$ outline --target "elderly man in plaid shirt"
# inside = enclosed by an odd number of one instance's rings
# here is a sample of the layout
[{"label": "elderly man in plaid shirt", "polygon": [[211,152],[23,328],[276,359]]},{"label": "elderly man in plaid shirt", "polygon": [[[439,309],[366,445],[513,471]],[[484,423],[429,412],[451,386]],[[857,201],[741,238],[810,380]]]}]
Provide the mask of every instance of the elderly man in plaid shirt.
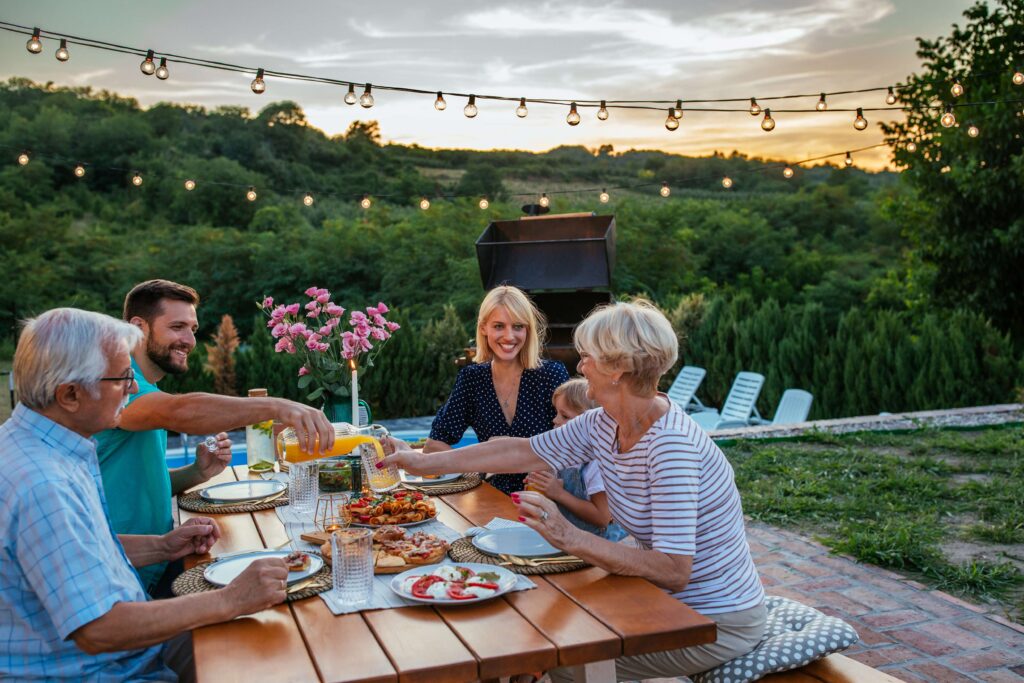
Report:
[{"label": "elderly man in plaid shirt", "polygon": [[190,629],[268,608],[285,600],[287,568],[279,558],[256,561],[226,588],[213,593],[150,601],[135,568],[208,551],[221,534],[214,520],[198,517],[162,536],[117,536],[110,526],[92,434],[114,427],[130,393],[137,390],[129,353],[142,335],[137,327],[101,314],[65,308],[51,310],[26,323],[15,356],[13,370],[20,401],[9,420],[0,427],[0,600],[0,680],[68,679],[98,681],[193,680]]}]

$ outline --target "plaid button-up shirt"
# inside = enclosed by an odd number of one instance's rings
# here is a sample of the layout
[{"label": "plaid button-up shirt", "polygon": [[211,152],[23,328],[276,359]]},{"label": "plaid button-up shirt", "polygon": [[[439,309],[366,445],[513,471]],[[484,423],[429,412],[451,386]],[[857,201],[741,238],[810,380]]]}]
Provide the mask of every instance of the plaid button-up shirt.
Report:
[{"label": "plaid button-up shirt", "polygon": [[109,523],[94,443],[19,403],[9,420],[0,427],[0,630],[0,680],[67,679],[98,681],[149,680],[176,680],[176,676],[162,663],[160,646],[92,656],[81,651],[69,637],[74,631],[109,612],[117,602],[140,602],[149,599]]}]

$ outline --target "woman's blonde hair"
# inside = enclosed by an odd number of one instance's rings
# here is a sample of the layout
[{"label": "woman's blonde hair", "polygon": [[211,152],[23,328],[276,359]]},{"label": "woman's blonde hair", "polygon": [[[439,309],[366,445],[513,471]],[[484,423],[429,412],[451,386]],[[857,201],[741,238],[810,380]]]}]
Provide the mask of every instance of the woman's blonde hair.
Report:
[{"label": "woman's blonde hair", "polygon": [[583,413],[591,409],[598,407],[596,403],[587,396],[588,383],[586,379],[581,377],[576,377],[558,386],[553,392],[552,401],[560,397],[564,400],[570,409],[578,415]]},{"label": "woman's blonde hair", "polygon": [[678,340],[671,324],[662,312],[646,300],[636,299],[631,302],[619,302],[600,307],[592,312],[574,331],[574,343],[577,351],[591,355],[602,370],[624,372],[623,378],[638,395],[650,395],[656,391],[660,377],[673,366],[678,356]]},{"label": "woman's blonde hair", "polygon": [[488,293],[480,305],[477,324],[475,362],[486,362],[492,359],[492,353],[487,341],[484,331],[487,320],[498,307],[504,307],[514,322],[527,325],[527,338],[519,354],[518,360],[524,369],[535,369],[540,367],[540,351],[546,337],[546,319],[524,292],[514,286],[497,286]]}]

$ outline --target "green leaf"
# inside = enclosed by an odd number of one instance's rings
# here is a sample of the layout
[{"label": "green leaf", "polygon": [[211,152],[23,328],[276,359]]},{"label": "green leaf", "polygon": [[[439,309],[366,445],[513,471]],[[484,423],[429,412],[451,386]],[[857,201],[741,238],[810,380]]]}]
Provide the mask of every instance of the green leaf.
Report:
[{"label": "green leaf", "polygon": [[299,389],[306,389],[313,380],[313,376],[308,374],[303,376],[298,379],[297,385]]},{"label": "green leaf", "polygon": [[324,388],[320,387],[315,390],[307,395],[307,401],[313,401],[319,399],[324,393]]}]

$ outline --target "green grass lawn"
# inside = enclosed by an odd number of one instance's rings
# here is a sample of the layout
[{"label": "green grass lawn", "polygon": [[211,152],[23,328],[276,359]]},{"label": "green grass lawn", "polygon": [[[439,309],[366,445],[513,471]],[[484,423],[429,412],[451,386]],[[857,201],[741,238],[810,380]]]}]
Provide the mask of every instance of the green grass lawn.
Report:
[{"label": "green grass lawn", "polygon": [[1024,428],[1013,426],[965,431],[923,430],[903,433],[813,434],[794,440],[770,442],[735,442],[724,449],[733,464],[746,513],[754,519],[811,535],[835,551],[873,564],[904,572],[933,587],[978,601],[1000,604],[1010,618],[1024,621]]}]

